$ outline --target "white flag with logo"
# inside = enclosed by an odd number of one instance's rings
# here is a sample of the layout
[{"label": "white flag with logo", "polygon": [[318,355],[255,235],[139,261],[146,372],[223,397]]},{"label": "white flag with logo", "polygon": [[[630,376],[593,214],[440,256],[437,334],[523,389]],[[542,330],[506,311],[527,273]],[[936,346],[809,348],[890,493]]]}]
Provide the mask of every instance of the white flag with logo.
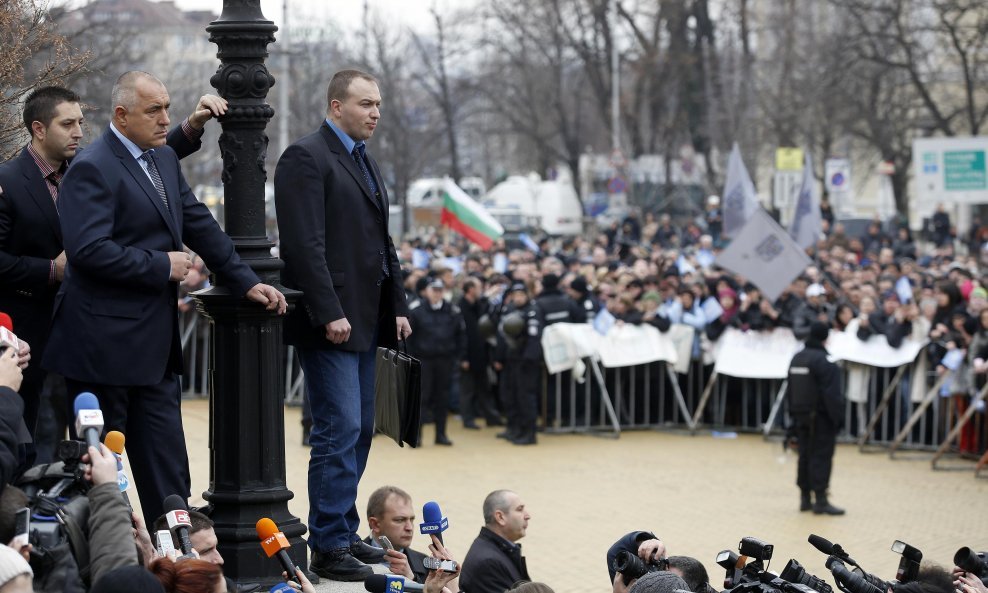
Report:
[{"label": "white flag with logo", "polygon": [[816,185],[813,173],[811,157],[809,151],[804,152],[804,167],[802,183],[789,230],[789,234],[798,245],[805,249],[814,245],[823,236],[822,227],[822,219],[819,201],[816,190]]},{"label": "white flag with logo", "polygon": [[759,209],[759,204],[753,183],[743,162],[738,144],[734,143],[729,158],[722,203],[723,217],[723,236],[734,238],[754,212]]},{"label": "white flag with logo", "polygon": [[758,208],[727,248],[717,256],[715,264],[746,278],[760,288],[766,298],[773,301],[811,264],[811,260],[782,227],[762,208]]}]

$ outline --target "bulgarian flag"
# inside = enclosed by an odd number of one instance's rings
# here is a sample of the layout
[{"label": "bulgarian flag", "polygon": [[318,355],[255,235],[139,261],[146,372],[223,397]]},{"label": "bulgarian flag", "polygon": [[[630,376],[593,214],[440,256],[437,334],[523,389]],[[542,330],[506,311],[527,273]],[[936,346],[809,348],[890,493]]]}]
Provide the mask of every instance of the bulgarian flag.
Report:
[{"label": "bulgarian flag", "polygon": [[444,199],[441,215],[441,224],[449,227],[486,250],[492,246],[494,241],[503,235],[505,229],[485,209],[468,195],[450,179],[445,178],[443,195]]}]

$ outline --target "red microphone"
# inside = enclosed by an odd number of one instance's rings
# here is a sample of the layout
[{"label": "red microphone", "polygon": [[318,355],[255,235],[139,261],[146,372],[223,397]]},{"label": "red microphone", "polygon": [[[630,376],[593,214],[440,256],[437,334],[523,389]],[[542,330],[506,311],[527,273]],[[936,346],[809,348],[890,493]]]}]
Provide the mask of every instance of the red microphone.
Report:
[{"label": "red microphone", "polygon": [[268,557],[277,556],[283,568],[290,578],[301,584],[296,574],[297,569],[288,554],[286,550],[290,549],[291,545],[283,533],[279,531],[277,525],[269,518],[261,518],[256,524],[256,532],[261,541],[262,548]]},{"label": "red microphone", "polygon": [[0,350],[9,347],[13,348],[18,353],[20,350],[19,340],[13,332],[13,323],[11,318],[8,314],[0,312]]}]

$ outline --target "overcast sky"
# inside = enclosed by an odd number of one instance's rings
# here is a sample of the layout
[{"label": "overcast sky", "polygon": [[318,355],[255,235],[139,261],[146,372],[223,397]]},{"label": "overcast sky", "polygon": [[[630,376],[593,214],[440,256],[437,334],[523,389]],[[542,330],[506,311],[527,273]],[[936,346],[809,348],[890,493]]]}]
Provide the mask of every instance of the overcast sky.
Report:
[{"label": "overcast sky", "polygon": [[[354,30],[360,27],[365,2],[360,0],[339,1],[321,0],[288,0],[290,22],[295,23],[300,16],[306,23],[313,19],[325,19],[333,21],[345,30]],[[456,0],[365,0],[371,11],[377,11],[389,21],[409,26],[415,29],[428,31],[431,25],[430,9],[435,5],[442,13],[447,8],[464,2]],[[262,11],[265,17],[281,25],[284,0],[261,0]],[[184,9],[207,9],[220,12],[223,4],[222,0],[175,0],[177,5]]]}]

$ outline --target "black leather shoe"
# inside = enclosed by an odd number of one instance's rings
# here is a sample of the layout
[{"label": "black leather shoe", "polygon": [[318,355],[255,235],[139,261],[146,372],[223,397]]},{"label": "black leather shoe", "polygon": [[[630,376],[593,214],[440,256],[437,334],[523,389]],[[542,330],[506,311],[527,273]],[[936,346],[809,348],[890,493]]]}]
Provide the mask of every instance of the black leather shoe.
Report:
[{"label": "black leather shoe", "polygon": [[382,562],[386,552],[381,548],[376,547],[369,545],[362,541],[356,541],[350,545],[350,554],[355,558],[365,564],[376,564]]},{"label": "black leather shoe", "polygon": [[463,427],[464,429],[473,430],[479,430],[480,426],[474,422],[464,422]]},{"label": "black leather shoe", "polygon": [[801,493],[800,511],[803,512],[812,510],[813,505],[810,492],[806,491]]},{"label": "black leather shoe", "polygon": [[332,552],[322,553],[313,550],[309,567],[311,571],[322,578],[334,581],[354,582],[361,581],[374,574],[373,569],[352,556],[346,547]]},{"label": "black leather shoe", "polygon": [[452,446],[453,444],[451,440],[447,436],[443,435],[444,436],[436,437],[435,442],[436,445],[445,446]]},{"label": "black leather shoe", "polygon": [[511,439],[510,443],[511,442],[516,445],[533,445],[537,444],[536,437],[534,433],[530,433],[530,434]]}]

